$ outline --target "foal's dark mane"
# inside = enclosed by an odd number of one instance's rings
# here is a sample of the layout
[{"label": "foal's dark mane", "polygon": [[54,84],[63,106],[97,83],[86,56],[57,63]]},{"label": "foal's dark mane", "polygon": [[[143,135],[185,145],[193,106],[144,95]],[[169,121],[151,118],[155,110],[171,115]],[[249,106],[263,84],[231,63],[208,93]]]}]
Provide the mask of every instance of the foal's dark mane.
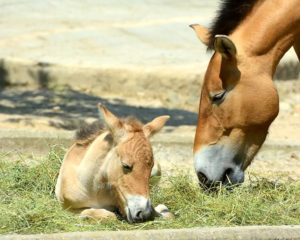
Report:
[{"label": "foal's dark mane", "polygon": [[77,144],[84,145],[91,143],[95,138],[103,132],[105,131],[105,125],[101,122],[98,120],[91,123],[82,123],[75,133],[75,141]]},{"label": "foal's dark mane", "polygon": [[250,12],[258,0],[222,0],[220,9],[218,11],[217,15],[212,24],[209,30],[209,40],[208,49],[212,49],[213,48],[214,40],[214,36],[218,34],[222,34],[227,35],[233,32],[233,31]]},{"label": "foal's dark mane", "polygon": [[[89,144],[93,141],[102,133],[108,130],[109,130],[103,122],[99,120],[98,120],[91,123],[83,123],[76,132],[75,135],[75,142],[80,145],[85,145]],[[143,125],[139,120],[135,118],[130,116],[130,117],[120,119],[123,124],[126,124],[131,126],[130,132],[138,132],[142,131]]]}]

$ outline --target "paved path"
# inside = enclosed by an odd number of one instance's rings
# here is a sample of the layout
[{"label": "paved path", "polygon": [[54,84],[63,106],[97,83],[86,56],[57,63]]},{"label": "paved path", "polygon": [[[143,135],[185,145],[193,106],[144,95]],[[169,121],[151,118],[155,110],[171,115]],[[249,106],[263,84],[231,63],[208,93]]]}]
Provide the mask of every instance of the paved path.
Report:
[{"label": "paved path", "polygon": [[202,61],[206,59],[205,49],[196,38],[188,25],[197,22],[208,24],[213,16],[218,1],[191,0],[185,1],[176,0],[172,1],[168,0],[158,1],[153,0],[141,1],[137,0],[127,1],[115,0],[109,1],[87,0],[89,1],[71,0],[61,1],[57,0],[33,1],[22,1],[0,0],[0,7],[0,50],[0,58],[10,58],[21,59],[58,64],[94,67],[154,67],[179,65],[184,66],[198,65]]},{"label": "paved path", "polygon": [[[32,1],[18,0],[0,0],[0,58],[7,59],[29,60],[35,62],[41,62],[64,65],[104,68],[177,68],[186,69],[190,71],[197,71],[205,66],[210,55],[205,53],[205,48],[196,37],[188,25],[192,23],[201,23],[208,26],[215,14],[219,0],[161,0],[148,0],[144,1],[136,0],[127,1],[117,0],[106,1],[102,0],[67,0],[63,1],[57,0]],[[291,54],[292,59],[295,54]]]}]

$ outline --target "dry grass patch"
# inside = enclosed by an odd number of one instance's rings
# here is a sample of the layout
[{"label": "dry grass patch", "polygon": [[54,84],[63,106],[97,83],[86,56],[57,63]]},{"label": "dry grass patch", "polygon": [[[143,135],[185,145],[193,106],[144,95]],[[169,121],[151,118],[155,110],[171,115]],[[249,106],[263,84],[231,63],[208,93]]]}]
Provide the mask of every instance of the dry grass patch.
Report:
[{"label": "dry grass patch", "polygon": [[4,157],[0,162],[0,234],[19,233],[44,233],[80,231],[119,230],[148,229],[177,228],[204,226],[266,225],[300,224],[300,182],[291,182],[280,183],[261,178],[230,191],[221,187],[216,193],[208,193],[200,190],[196,183],[185,173],[170,177],[166,177],[163,184],[152,187],[152,201],[154,205],[161,203],[166,204],[175,215],[175,220],[167,221],[160,219],[149,222],[137,224],[129,224],[124,220],[99,222],[79,219],[76,215],[62,210],[54,196],[54,188],[57,175],[64,152],[63,148],[55,147],[50,151],[49,155],[38,164],[30,166],[22,161],[10,161]]}]

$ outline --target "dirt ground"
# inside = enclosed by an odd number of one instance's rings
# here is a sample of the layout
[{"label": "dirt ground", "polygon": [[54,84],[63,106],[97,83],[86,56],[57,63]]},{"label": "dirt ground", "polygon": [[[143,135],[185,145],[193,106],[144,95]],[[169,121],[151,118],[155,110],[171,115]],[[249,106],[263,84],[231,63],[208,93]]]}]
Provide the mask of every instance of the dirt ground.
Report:
[{"label": "dirt ground", "polygon": [[[74,90],[70,88],[51,89],[6,88],[0,92],[0,128],[13,131],[19,130],[47,132],[73,131],[83,121],[92,122],[98,117],[96,105],[99,101],[106,104],[112,111],[121,116],[133,115],[146,122],[159,115],[168,114],[172,117],[163,132],[154,139],[154,151],[157,159],[161,162],[163,171],[170,172],[184,169],[193,172],[192,145],[197,117],[198,103],[187,103],[184,107],[175,101],[170,105],[169,101],[167,105],[163,99],[148,99],[144,96],[138,95],[124,98],[120,98],[107,94]],[[256,175],[282,179],[300,179],[300,80],[275,82],[280,96],[280,114],[271,126],[269,135],[265,145],[248,169],[252,176]],[[16,151],[11,151],[6,157],[13,155]]]}]

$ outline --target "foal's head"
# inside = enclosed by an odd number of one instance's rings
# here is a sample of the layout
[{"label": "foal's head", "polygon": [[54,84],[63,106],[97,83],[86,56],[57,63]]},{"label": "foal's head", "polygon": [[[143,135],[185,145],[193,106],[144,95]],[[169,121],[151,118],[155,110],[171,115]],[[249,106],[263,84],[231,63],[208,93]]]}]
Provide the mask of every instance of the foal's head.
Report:
[{"label": "foal's head", "polygon": [[103,167],[105,181],[110,184],[113,193],[120,211],[122,215],[126,217],[129,222],[139,222],[151,219],[154,215],[153,208],[149,196],[149,181],[152,169],[154,164],[152,148],[149,139],[152,135],[160,130],[169,118],[169,116],[161,116],[144,125],[134,118],[120,119],[113,114],[101,104],[99,107],[102,117],[110,131],[106,138],[111,142],[111,149],[108,154],[106,163]]},{"label": "foal's head", "polygon": [[[227,184],[236,184],[244,181],[244,171],[250,163],[264,141],[267,135],[269,126],[278,113],[278,96],[267,67],[259,62],[260,58],[246,55],[240,45],[240,41],[232,41],[228,36],[222,35],[215,36],[213,47],[214,53],[210,61],[205,75],[201,94],[197,129],[195,138],[194,149],[194,162],[196,173],[201,184],[208,185],[217,182],[221,182]],[[208,45],[207,39],[208,35],[207,29],[198,25],[192,25],[199,38]]]}]

